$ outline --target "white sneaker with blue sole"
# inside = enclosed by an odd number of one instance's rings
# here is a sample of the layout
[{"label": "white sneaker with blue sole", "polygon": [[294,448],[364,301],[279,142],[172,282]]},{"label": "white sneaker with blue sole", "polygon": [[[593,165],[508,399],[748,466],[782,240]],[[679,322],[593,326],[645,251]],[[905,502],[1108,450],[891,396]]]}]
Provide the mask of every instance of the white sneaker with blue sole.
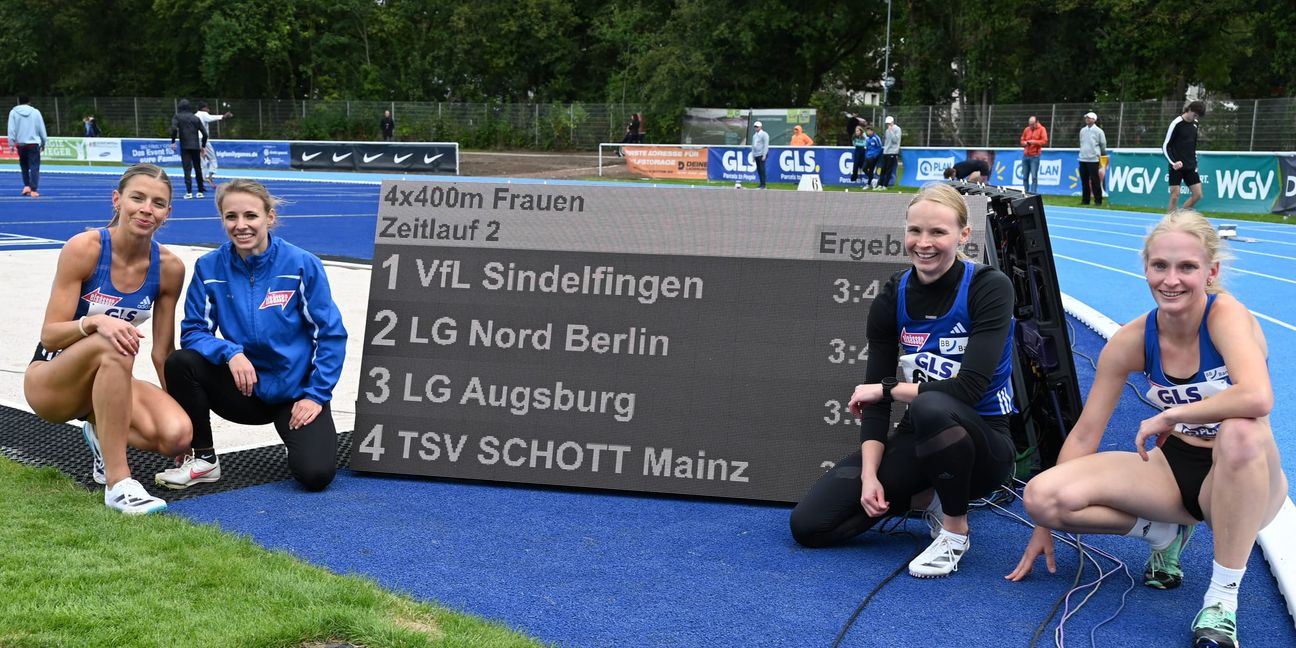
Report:
[{"label": "white sneaker with blue sole", "polygon": [[110,508],[127,515],[141,515],[159,512],[166,509],[167,505],[165,501],[150,494],[138,481],[129,478],[120,481],[111,488],[105,489],[104,498],[105,504]]}]

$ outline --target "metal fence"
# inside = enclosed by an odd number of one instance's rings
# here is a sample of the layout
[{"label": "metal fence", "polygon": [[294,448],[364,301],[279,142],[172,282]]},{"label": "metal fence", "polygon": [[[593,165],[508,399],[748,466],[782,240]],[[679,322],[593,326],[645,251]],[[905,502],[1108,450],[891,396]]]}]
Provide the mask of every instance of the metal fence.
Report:
[{"label": "metal fence", "polygon": [[[643,108],[621,104],[510,104],[297,100],[213,99],[212,113],[231,111],[235,118],[213,124],[213,137],[231,139],[352,140],[380,139],[379,122],[385,109],[393,111],[397,139],[407,141],[457,141],[465,148],[595,149],[598,143],[621,141],[631,114]],[[1085,112],[1096,111],[1111,148],[1160,147],[1169,122],[1183,111],[1183,102],[1146,101],[1090,104],[1029,104],[974,106],[893,106],[889,110],[903,130],[905,146],[1017,147],[1028,117],[1033,114],[1049,129],[1052,147],[1075,147]],[[1208,101],[1208,115],[1200,122],[1200,150],[1261,151],[1296,151],[1296,98]],[[105,137],[167,137],[177,99],[137,97],[37,97],[32,103],[43,112],[51,135],[76,136],[83,134],[83,117],[94,114]],[[823,115],[818,119],[821,144],[834,144],[834,138],[823,134],[845,130],[841,116]],[[881,122],[882,108],[873,106],[862,113],[872,121]]]},{"label": "metal fence", "polygon": [[[621,104],[516,104],[233,99],[209,99],[212,114],[231,112],[234,117],[211,124],[213,137],[226,139],[355,140],[380,139],[379,123],[385,110],[391,110],[396,124],[396,139],[404,141],[456,141],[466,148],[596,149],[598,143],[622,139],[631,114],[643,109]],[[168,137],[171,120],[176,111],[178,99],[139,97],[35,97],[31,103],[42,111],[51,136],[83,136],[85,116],[93,115],[105,137]]]}]

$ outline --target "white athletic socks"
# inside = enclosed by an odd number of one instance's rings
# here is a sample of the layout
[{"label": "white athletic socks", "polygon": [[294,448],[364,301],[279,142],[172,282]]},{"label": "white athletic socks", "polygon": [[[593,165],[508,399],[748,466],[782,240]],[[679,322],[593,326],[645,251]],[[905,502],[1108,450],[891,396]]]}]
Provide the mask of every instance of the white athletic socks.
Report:
[{"label": "white athletic socks", "polygon": [[1207,607],[1218,603],[1223,605],[1228,611],[1236,612],[1240,583],[1245,573],[1245,568],[1239,569],[1231,569],[1223,566],[1213,560],[1213,570],[1210,584],[1205,594],[1203,607]]},{"label": "white athletic socks", "polygon": [[1153,550],[1163,550],[1169,546],[1176,536],[1178,525],[1173,523],[1152,521],[1142,518],[1137,518],[1133,527],[1126,533],[1124,537],[1133,537],[1142,539],[1150,544]]}]

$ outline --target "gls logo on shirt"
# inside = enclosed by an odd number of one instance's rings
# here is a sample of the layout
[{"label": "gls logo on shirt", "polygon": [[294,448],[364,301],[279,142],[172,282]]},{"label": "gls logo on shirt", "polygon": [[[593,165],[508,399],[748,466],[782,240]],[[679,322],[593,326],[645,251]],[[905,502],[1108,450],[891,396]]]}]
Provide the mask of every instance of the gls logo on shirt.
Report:
[{"label": "gls logo on shirt", "polygon": [[289,290],[287,291],[268,291],[259,309],[263,309],[279,307],[283,310],[296,292]]}]

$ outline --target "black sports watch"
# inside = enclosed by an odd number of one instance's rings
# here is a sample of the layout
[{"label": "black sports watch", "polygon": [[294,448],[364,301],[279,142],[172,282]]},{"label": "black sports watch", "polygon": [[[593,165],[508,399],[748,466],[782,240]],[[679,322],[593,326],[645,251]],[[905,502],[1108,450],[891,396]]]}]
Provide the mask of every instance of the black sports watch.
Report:
[{"label": "black sports watch", "polygon": [[889,402],[893,401],[892,390],[898,383],[897,377],[890,376],[882,379],[880,382],[882,389],[882,400],[885,402]]}]

